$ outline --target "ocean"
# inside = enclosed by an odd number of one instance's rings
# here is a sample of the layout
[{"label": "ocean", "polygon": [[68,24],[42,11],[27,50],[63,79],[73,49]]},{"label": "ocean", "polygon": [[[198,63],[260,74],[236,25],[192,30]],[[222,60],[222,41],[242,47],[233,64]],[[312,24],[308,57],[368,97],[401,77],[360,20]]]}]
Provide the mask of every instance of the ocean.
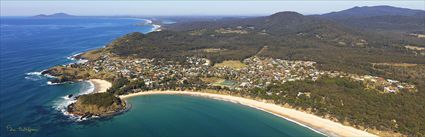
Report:
[{"label": "ocean", "polygon": [[1,17],[0,28],[0,137],[19,136],[48,137],[85,136],[89,137],[98,136],[148,136],[233,136],[323,136],[307,128],[265,112],[239,104],[199,97],[176,95],[156,95],[135,97],[128,100],[134,106],[127,112],[117,116],[106,118],[98,118],[81,121],[64,114],[64,107],[71,102],[66,96],[70,94],[78,95],[91,92],[93,88],[92,84],[88,82],[70,83],[55,85],[48,84],[49,77],[40,75],[41,71],[53,66],[76,62],[69,57],[85,51],[102,47],[117,38],[128,33],[135,32],[149,33],[155,28],[153,24],[140,25],[141,22],[150,22],[146,20],[133,18],[111,18],[105,17],[56,19],[50,18],[12,17]]}]

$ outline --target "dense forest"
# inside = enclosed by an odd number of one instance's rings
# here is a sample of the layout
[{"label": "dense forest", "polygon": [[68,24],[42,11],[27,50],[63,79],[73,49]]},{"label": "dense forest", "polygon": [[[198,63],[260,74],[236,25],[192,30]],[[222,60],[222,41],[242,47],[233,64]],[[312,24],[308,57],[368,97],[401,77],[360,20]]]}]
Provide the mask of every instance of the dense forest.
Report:
[{"label": "dense forest", "polygon": [[406,92],[399,94],[385,94],[371,90],[365,88],[360,82],[356,82],[345,78],[323,78],[314,82],[310,80],[289,82],[281,85],[272,85],[265,89],[257,89],[241,94],[248,96],[271,100],[279,104],[288,104],[292,106],[315,114],[320,116],[332,118],[342,123],[347,123],[362,129],[376,129],[384,131],[395,131],[403,134],[415,136],[424,136],[425,123],[419,121],[425,121],[425,117],[421,114],[425,113],[423,97],[425,98],[424,90],[419,93],[410,93]]}]

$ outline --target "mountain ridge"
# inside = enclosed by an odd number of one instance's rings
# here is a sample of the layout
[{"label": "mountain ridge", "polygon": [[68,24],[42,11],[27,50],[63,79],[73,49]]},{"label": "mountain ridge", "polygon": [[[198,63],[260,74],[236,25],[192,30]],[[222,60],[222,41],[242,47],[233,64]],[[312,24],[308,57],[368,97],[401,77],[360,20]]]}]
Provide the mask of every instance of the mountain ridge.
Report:
[{"label": "mountain ridge", "polygon": [[74,17],[78,17],[76,16],[61,12],[60,13],[56,13],[48,15],[44,14],[41,14],[33,16],[33,17],[38,18],[65,18]]},{"label": "mountain ridge", "polygon": [[382,6],[368,6],[358,7],[358,6],[348,9],[340,11],[323,14],[319,15],[321,16],[329,18],[338,18],[357,17],[369,17],[376,16],[393,15],[412,16],[414,16],[425,12],[424,10],[417,10],[413,9],[403,8],[388,6],[380,5]]},{"label": "mountain ridge", "polygon": [[402,8],[387,6],[373,6],[369,7],[365,6],[366,7],[355,7],[345,10],[318,15],[312,15],[315,17],[330,20],[341,24],[346,26],[353,27],[357,29],[368,30],[388,31],[409,32],[418,30],[425,31],[425,10],[416,10],[412,9]]}]

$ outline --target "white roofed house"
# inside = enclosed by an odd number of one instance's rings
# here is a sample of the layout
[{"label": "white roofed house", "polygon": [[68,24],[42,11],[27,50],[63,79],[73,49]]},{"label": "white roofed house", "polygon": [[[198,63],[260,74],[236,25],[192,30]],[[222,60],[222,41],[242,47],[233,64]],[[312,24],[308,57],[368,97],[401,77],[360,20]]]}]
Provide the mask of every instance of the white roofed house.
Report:
[{"label": "white roofed house", "polygon": [[386,86],[388,87],[384,87],[384,92],[391,93],[395,93],[399,90],[397,88],[390,86]]}]

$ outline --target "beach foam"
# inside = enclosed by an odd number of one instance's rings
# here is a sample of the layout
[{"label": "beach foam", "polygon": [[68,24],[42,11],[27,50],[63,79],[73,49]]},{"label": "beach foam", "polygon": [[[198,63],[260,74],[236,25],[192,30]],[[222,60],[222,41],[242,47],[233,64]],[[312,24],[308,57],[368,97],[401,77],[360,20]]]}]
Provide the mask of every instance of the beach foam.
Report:
[{"label": "beach foam", "polygon": [[39,76],[25,76],[24,78],[28,80],[35,81],[37,81],[43,79]]},{"label": "beach foam", "polygon": [[79,53],[66,57],[68,58],[66,59],[72,60],[76,60],[76,57],[82,54],[83,52]]},{"label": "beach foam", "polygon": [[76,102],[76,100],[74,97],[87,94],[93,93],[95,89],[95,85],[90,81],[83,81],[89,83],[89,85],[85,87],[82,88],[79,93],[73,95],[73,97],[69,98],[68,95],[63,96],[56,101],[55,102],[53,106],[53,108],[59,111],[64,115],[69,117],[70,119],[78,122],[81,121],[87,120],[87,118],[85,118],[81,119],[81,116],[79,116],[68,113],[67,108],[69,105]]},{"label": "beach foam", "polygon": [[41,75],[42,73],[42,71],[38,72],[31,72],[25,74],[27,75]]},{"label": "beach foam", "polygon": [[36,81],[43,79],[45,77],[50,78],[54,78],[56,77],[46,74],[43,75],[42,73],[47,70],[43,70],[41,71],[37,72],[39,71],[25,73],[26,77],[25,75],[25,79],[29,80]]},{"label": "beach foam", "polygon": [[26,73],[25,79],[35,81],[40,80],[44,77],[42,77],[42,72],[28,72],[30,73]]},{"label": "beach foam", "polygon": [[55,83],[56,82],[47,81],[46,84],[49,85],[59,85],[67,83],[71,83],[69,82]]},{"label": "beach foam", "polygon": [[83,64],[89,61],[85,59],[80,59],[75,63],[79,64]]},{"label": "beach foam", "polygon": [[161,25],[153,24],[152,23],[153,28],[152,28],[151,32],[157,31],[161,31],[160,27],[161,29]]},{"label": "beach foam", "polygon": [[152,20],[147,19],[143,19],[146,21],[146,24],[152,24],[153,23]]},{"label": "beach foam", "polygon": [[[71,64],[75,64],[73,63],[78,64],[83,64],[89,61],[85,59],[77,59],[76,57],[84,53],[85,52],[80,52],[82,53],[79,53],[66,57],[68,60],[75,61],[72,63],[68,63]],[[65,64],[64,66],[66,66]]]},{"label": "beach foam", "polygon": [[57,77],[47,74],[42,75],[49,78],[55,78]]}]

